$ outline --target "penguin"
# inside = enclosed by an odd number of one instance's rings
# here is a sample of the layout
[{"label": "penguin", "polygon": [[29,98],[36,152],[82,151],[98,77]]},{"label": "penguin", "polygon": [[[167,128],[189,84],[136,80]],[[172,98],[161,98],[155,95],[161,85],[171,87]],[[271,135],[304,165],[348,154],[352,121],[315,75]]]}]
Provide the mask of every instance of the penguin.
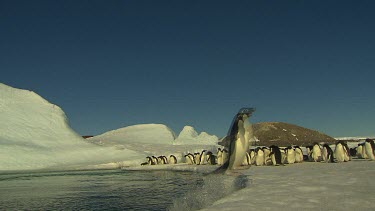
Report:
[{"label": "penguin", "polygon": [[216,165],[216,156],[210,151],[209,150],[206,154],[207,159],[207,163],[210,165]]},{"label": "penguin", "polygon": [[322,153],[322,157],[324,162],[329,163],[327,162],[334,163],[334,158],[333,151],[329,145],[328,144],[324,144],[323,146]]},{"label": "penguin", "polygon": [[159,164],[168,164],[166,160],[168,159],[164,156],[162,155],[158,157],[158,160]]},{"label": "penguin", "polygon": [[350,148],[350,156],[352,157],[356,156],[357,151],[357,147],[353,147],[355,148]]},{"label": "penguin", "polygon": [[200,161],[200,154],[201,153],[198,152],[194,153],[194,163],[197,165],[199,165]]},{"label": "penguin", "polygon": [[243,159],[242,165],[245,166],[251,165],[251,161],[250,156],[248,152],[246,152],[246,156],[244,157],[244,161]]},{"label": "penguin", "polygon": [[250,161],[251,165],[254,165],[255,163],[255,150],[254,149],[250,149],[249,155],[250,157]]},{"label": "penguin", "polygon": [[368,159],[368,156],[367,156],[365,144],[367,142],[363,142],[362,149],[362,155],[364,159]]},{"label": "penguin", "polygon": [[307,160],[309,161],[313,161],[312,155],[313,147],[314,146],[308,145],[310,146],[306,146],[307,154]]},{"label": "penguin", "polygon": [[347,162],[351,160],[350,154],[350,150],[347,144],[348,143],[343,142],[344,152],[345,152],[344,157],[344,161]]},{"label": "penguin", "polygon": [[286,159],[288,164],[292,164],[295,163],[295,150],[290,146],[286,148]]},{"label": "penguin", "polygon": [[227,135],[223,140],[229,140],[229,144],[228,157],[227,161],[223,160],[224,164],[216,170],[214,171],[215,173],[222,172],[227,170],[231,170],[240,169],[245,156],[248,150],[250,145],[249,140],[254,139],[253,135],[252,126],[248,120],[251,115],[255,110],[254,108],[242,108],[238,112],[233,119],[232,123]]},{"label": "penguin", "polygon": [[149,163],[149,158],[151,157],[146,157],[147,161],[148,162],[141,163],[141,166],[148,165],[152,165],[150,164]]},{"label": "penguin", "polygon": [[264,163],[266,165],[272,165],[272,163],[271,159],[269,155],[270,155],[270,151],[269,148],[265,147],[262,148],[262,149],[264,153],[264,160],[265,158]]},{"label": "penguin", "polygon": [[150,156],[148,156],[146,157],[148,165],[155,165],[154,161],[153,160]]},{"label": "penguin", "polygon": [[194,155],[190,153],[188,153],[188,154],[184,156],[186,161],[186,163],[190,165],[195,164],[195,162]]},{"label": "penguin", "polygon": [[312,150],[312,152],[311,156],[314,162],[320,162],[321,160],[321,149],[319,144],[318,143],[314,143]]},{"label": "penguin", "polygon": [[365,151],[368,158],[372,161],[374,161],[375,160],[374,149],[375,151],[375,146],[374,141],[370,139],[366,139],[365,142]]},{"label": "penguin", "polygon": [[263,166],[264,164],[265,159],[264,157],[264,153],[262,148],[258,147],[255,151],[256,153],[255,165],[258,166]]},{"label": "penguin", "polygon": [[217,163],[218,165],[222,165],[223,164],[222,160],[223,162],[222,157],[222,152],[221,148],[218,148],[217,153]]},{"label": "penguin", "polygon": [[197,163],[197,165],[201,165],[205,164],[206,158],[206,150],[202,150],[202,152],[200,154],[199,159],[199,163]]},{"label": "penguin", "polygon": [[273,165],[275,166],[280,165],[282,164],[281,157],[281,152],[278,146],[274,145],[271,145],[270,148],[271,153],[270,154],[271,160]]},{"label": "penguin", "polygon": [[281,152],[281,162],[282,164],[286,164],[287,162],[286,149],[282,149],[280,150]]},{"label": "penguin", "polygon": [[173,154],[169,156],[169,163],[172,164],[177,164],[177,160],[176,156],[174,156]]},{"label": "penguin", "polygon": [[152,156],[152,160],[154,164],[155,165],[159,165],[159,161],[158,158],[157,158],[154,156]]},{"label": "penguin", "polygon": [[298,146],[294,146],[295,150],[295,162],[298,163],[302,163],[304,159],[303,156],[303,154],[302,149]]},{"label": "penguin", "polygon": [[335,157],[337,162],[344,162],[345,160],[345,151],[343,143],[343,141],[338,141],[336,144],[335,150],[334,153]]},{"label": "penguin", "polygon": [[363,159],[364,158],[363,151],[364,143],[359,143],[356,150],[356,154],[357,158]]}]

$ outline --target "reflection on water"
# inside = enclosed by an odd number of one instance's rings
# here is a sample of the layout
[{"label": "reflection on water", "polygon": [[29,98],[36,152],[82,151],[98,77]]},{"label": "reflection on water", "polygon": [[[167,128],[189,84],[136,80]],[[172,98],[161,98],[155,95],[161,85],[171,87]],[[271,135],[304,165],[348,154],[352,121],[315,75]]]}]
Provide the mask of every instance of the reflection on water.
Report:
[{"label": "reflection on water", "polygon": [[112,170],[100,170],[96,171],[43,172],[3,173],[0,174],[0,209],[23,210],[126,210],[194,210],[202,208],[211,204],[216,200],[234,191],[244,187],[247,181],[246,178],[211,175],[204,176],[200,174],[192,172],[156,171],[134,171]]},{"label": "reflection on water", "polygon": [[112,170],[102,171],[82,171],[66,172],[44,173],[32,173],[0,174],[0,205],[1,209],[34,210],[54,210],[58,209],[91,210],[101,210],[105,209],[116,210],[164,210],[168,207],[173,204],[173,199],[181,196],[191,188],[196,186],[202,183],[202,175],[190,172],[155,171],[149,172]]}]

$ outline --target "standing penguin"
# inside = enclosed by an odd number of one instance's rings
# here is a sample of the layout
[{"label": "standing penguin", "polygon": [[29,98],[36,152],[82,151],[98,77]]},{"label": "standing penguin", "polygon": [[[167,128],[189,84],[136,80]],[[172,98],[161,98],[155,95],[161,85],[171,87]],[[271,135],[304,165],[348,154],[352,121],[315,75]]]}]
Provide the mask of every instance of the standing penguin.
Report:
[{"label": "standing penguin", "polygon": [[300,163],[303,162],[303,154],[302,149],[298,146],[293,147],[295,148],[295,161],[296,163]]},{"label": "standing penguin", "polygon": [[323,161],[327,163],[329,162],[334,163],[334,160],[333,151],[329,145],[328,144],[324,144],[323,146],[322,155]]},{"label": "standing penguin", "polygon": [[295,150],[290,146],[286,148],[286,156],[287,162],[288,164],[292,164],[295,163]]},{"label": "standing penguin", "polygon": [[194,163],[197,165],[199,165],[200,161],[200,154],[201,153],[198,152],[194,153]]},{"label": "standing penguin", "polygon": [[256,155],[255,162],[256,166],[263,166],[264,164],[265,159],[264,156],[264,152],[262,148],[258,147],[257,149],[256,147],[255,153],[256,151]]},{"label": "standing penguin", "polygon": [[343,145],[345,154],[344,155],[344,161],[347,162],[351,160],[350,151],[349,147],[348,147],[347,143],[344,142]]},{"label": "standing penguin", "polygon": [[195,162],[194,155],[190,153],[188,153],[188,154],[184,156],[186,161],[186,163],[190,165],[195,164]]},{"label": "standing penguin", "polygon": [[218,165],[222,165],[223,163],[222,156],[222,152],[221,148],[218,148],[217,153],[217,163]]},{"label": "standing penguin", "polygon": [[314,143],[312,150],[312,158],[314,162],[320,162],[321,160],[321,149],[319,144],[318,143]]},{"label": "standing penguin", "polygon": [[206,150],[202,150],[202,151],[199,157],[199,163],[197,163],[197,165],[201,165],[205,164],[206,160]]},{"label": "standing penguin", "polygon": [[365,148],[366,154],[369,159],[373,161],[375,160],[374,149],[375,151],[375,146],[374,141],[370,139],[366,139],[365,144]]},{"label": "standing penguin", "polygon": [[245,156],[243,161],[242,164],[244,166],[251,165],[251,161],[250,156],[248,152],[246,152],[246,156]]},{"label": "standing penguin", "polygon": [[228,160],[219,168],[214,172],[221,172],[224,170],[228,170],[239,169],[245,157],[250,145],[249,143],[249,139],[254,139],[253,134],[252,127],[248,119],[255,109],[251,108],[242,108],[235,116],[233,120],[227,136],[224,140],[229,140]]},{"label": "standing penguin", "polygon": [[313,147],[314,146],[308,145],[310,146],[306,146],[307,154],[307,160],[309,161],[313,161],[312,155]]},{"label": "standing penguin", "polygon": [[216,163],[216,157],[212,152],[208,151],[206,154],[207,159],[207,163],[210,165],[215,165]]},{"label": "standing penguin", "polygon": [[363,153],[363,151],[364,143],[359,143],[356,150],[356,154],[357,158],[363,159],[364,158]]},{"label": "standing penguin", "polygon": [[249,155],[250,157],[251,165],[255,164],[255,150],[254,149],[250,149]]},{"label": "standing penguin", "polygon": [[265,158],[264,164],[267,165],[272,165],[272,163],[271,159],[269,155],[270,155],[270,149],[266,147],[263,147],[262,149],[264,153],[264,160]]},{"label": "standing penguin", "polygon": [[335,157],[337,162],[344,162],[345,160],[345,151],[344,146],[342,141],[338,141],[336,144],[335,150],[334,153]]},{"label": "standing penguin", "polygon": [[270,151],[271,151],[270,155],[272,162],[274,166],[279,165],[283,164],[282,163],[281,158],[281,154],[280,150],[278,146],[273,145],[271,146],[270,147]]},{"label": "standing penguin", "polygon": [[176,156],[172,155],[170,155],[169,158],[169,163],[172,164],[177,164],[177,160]]}]

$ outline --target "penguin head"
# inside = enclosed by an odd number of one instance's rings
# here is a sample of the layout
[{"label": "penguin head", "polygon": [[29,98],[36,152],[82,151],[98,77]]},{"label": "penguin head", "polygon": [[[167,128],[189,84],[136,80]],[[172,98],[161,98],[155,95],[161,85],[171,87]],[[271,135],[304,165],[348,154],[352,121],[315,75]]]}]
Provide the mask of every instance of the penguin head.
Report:
[{"label": "penguin head", "polygon": [[375,142],[371,139],[367,138],[365,141],[366,142],[371,143]]}]

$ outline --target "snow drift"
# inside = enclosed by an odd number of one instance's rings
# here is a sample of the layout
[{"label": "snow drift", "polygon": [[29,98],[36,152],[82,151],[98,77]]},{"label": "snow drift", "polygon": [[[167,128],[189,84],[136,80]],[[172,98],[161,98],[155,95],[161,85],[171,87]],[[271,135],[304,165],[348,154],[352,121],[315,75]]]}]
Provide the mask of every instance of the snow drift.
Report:
[{"label": "snow drift", "polygon": [[95,165],[132,159],[138,159],[144,156],[140,153],[136,153],[130,150],[116,150],[113,148],[100,147],[86,142],[76,133],[70,127],[66,115],[59,107],[50,103],[32,91],[17,89],[0,83],[0,153],[0,170],[17,170],[38,169],[50,167],[56,167],[90,165]]},{"label": "snow drift", "polygon": [[174,142],[175,145],[217,145],[218,141],[218,137],[214,135],[209,135],[209,134],[205,132],[201,132],[198,136],[198,134],[193,127],[189,126],[185,126],[182,130],[179,135]]},{"label": "snow drift", "polygon": [[110,131],[94,137],[87,139],[92,142],[96,142],[99,144],[109,143],[116,144],[123,144],[136,142],[139,143],[162,144],[172,144],[175,137],[174,133],[171,129],[166,126],[162,124],[138,124],[140,125],[135,125],[122,128]]}]

